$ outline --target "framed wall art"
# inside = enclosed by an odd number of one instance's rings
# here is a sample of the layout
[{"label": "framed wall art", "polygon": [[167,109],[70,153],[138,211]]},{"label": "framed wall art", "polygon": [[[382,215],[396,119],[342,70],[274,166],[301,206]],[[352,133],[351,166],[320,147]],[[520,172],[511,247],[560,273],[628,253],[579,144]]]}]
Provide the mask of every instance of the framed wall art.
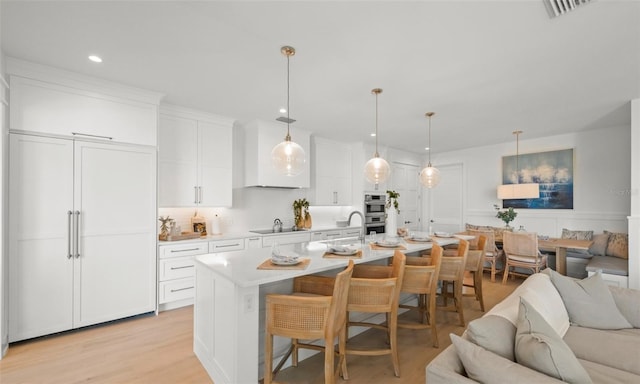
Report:
[{"label": "framed wall art", "polygon": [[573,149],[560,150],[502,157],[502,184],[529,183],[539,183],[540,197],[531,199],[503,199],[503,208],[558,209],[573,209]]}]

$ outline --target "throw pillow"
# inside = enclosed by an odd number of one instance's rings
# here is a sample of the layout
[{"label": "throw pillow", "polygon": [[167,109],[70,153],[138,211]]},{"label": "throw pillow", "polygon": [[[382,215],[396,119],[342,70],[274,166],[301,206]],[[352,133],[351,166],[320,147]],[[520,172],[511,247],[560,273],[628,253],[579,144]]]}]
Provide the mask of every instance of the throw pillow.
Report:
[{"label": "throw pillow", "polygon": [[603,256],[605,255],[609,237],[609,233],[604,233],[602,234],[594,235],[592,239],[593,242],[589,249],[589,253],[593,255]]},{"label": "throw pillow", "polygon": [[631,325],[635,328],[640,328],[640,290],[622,288],[613,286],[608,286],[609,289],[620,312]]},{"label": "throw pillow", "polygon": [[512,323],[503,317],[494,315],[488,315],[471,321],[468,325],[467,331],[467,336],[471,342],[511,361],[515,361],[514,350],[516,328]]},{"label": "throw pillow", "polygon": [[612,256],[621,258],[628,259],[628,233],[617,233],[605,231],[603,232],[609,235],[605,256]]},{"label": "throw pillow", "polygon": [[569,347],[533,307],[525,299],[521,298],[519,310],[515,346],[516,362],[535,370],[569,383],[592,383],[591,379]]},{"label": "throw pillow", "polygon": [[563,227],[561,237],[564,239],[587,240],[592,240],[593,236],[593,231],[591,230],[571,230],[564,228]]},{"label": "throw pillow", "polygon": [[516,380],[522,383],[534,383],[541,384],[562,383],[551,377],[499,356],[454,334],[450,334],[451,341],[455,348],[458,356],[469,378],[477,382],[483,383],[502,384],[511,384]]},{"label": "throw pillow", "polygon": [[616,305],[613,297],[608,287],[601,277],[600,273],[595,274],[582,280],[576,280],[558,273],[554,271],[550,271],[551,280],[557,289],[562,298],[568,313],[570,322],[580,326],[599,329],[619,329],[632,328],[631,324],[622,316]]}]

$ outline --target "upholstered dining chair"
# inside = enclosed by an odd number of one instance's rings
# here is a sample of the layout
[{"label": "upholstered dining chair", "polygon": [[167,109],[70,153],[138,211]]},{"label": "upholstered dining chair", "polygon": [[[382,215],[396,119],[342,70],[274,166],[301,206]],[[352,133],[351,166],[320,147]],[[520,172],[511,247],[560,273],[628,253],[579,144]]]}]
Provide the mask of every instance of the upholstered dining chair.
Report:
[{"label": "upholstered dining chair", "polygon": [[[396,250],[391,265],[366,265],[360,264],[355,266],[350,285],[347,306],[346,325],[343,329],[344,336],[340,338],[340,342],[346,342],[349,327],[354,326],[385,330],[388,345],[382,347],[369,349],[361,348],[350,343],[344,349],[346,355],[342,365],[342,375],[345,380],[349,378],[347,368],[347,361],[346,356],[351,355],[373,356],[382,355],[391,355],[395,376],[400,377],[400,368],[397,341],[397,317],[399,297],[405,269],[406,257],[401,251]],[[380,324],[362,321],[351,321],[349,317],[351,312],[370,313],[385,313],[387,322]]]},{"label": "upholstered dining chair", "polygon": [[[345,359],[344,340],[339,339],[345,336],[344,330],[346,315],[346,308],[351,278],[355,264],[350,260],[348,266],[334,278],[324,278],[320,276],[305,276],[294,279],[294,295],[271,294],[266,296],[265,345],[265,359],[264,384],[271,384],[274,377],[288,357],[293,354],[292,359],[292,365],[297,366],[297,348],[306,348],[324,351],[324,369],[325,383],[334,383]],[[291,346],[275,369],[272,369],[273,359],[273,335],[290,338],[292,342]],[[300,343],[299,340],[317,340],[324,339],[324,347],[308,344]],[[334,360],[335,356],[334,342],[338,336],[338,369],[334,368]]]},{"label": "upholstered dining chair", "polygon": [[[460,239],[459,243],[457,256],[442,256],[438,280],[442,281],[441,295],[443,302],[443,306],[438,306],[436,310],[450,311],[458,313],[461,325],[465,326],[462,301],[462,295],[463,281],[469,244],[468,241]],[[453,305],[446,305],[449,298],[453,299]],[[452,288],[450,292],[449,288],[450,284]]]},{"label": "upholstered dining chair", "polygon": [[511,232],[505,231],[503,235],[503,250],[505,254],[505,268],[502,283],[506,283],[509,274],[514,275],[518,274],[510,269],[517,267],[531,270],[535,273],[546,267],[547,259],[546,255],[541,254],[538,248],[538,242],[537,233],[533,232]]},{"label": "upholstered dining chair", "polygon": [[434,243],[429,257],[407,257],[402,285],[401,292],[411,294],[417,295],[417,306],[405,304],[398,307],[418,312],[421,319],[417,322],[413,322],[406,320],[398,320],[398,328],[419,329],[431,329],[431,336],[434,349],[439,347],[438,341],[435,316],[436,306],[436,294],[438,278],[442,258],[443,248]]},{"label": "upholstered dining chair", "polygon": [[470,283],[463,282],[463,287],[472,288],[474,293],[463,293],[463,296],[469,296],[474,297],[479,302],[482,313],[485,311],[484,306],[482,287],[483,275],[483,267],[485,256],[486,237],[484,235],[480,235],[477,240],[477,249],[469,250],[468,253],[465,265],[465,272],[469,273],[472,279]]},{"label": "upholstered dining chair", "polygon": [[[468,234],[479,237],[480,235],[484,235],[487,239],[485,245],[485,262],[490,264],[488,267],[482,267],[486,270],[490,271],[491,275],[491,281],[495,283],[495,277],[498,272],[504,271],[504,254],[496,245],[495,236],[495,232],[491,230],[483,231],[485,230],[468,230]],[[503,266],[501,270],[496,269],[499,263]]]}]

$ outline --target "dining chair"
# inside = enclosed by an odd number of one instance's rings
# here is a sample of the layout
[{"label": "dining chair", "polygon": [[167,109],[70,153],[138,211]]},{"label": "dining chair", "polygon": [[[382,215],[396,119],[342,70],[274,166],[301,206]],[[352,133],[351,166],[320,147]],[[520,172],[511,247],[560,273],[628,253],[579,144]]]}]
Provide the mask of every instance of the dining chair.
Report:
[{"label": "dining chair", "polygon": [[439,347],[438,341],[435,316],[436,306],[436,294],[438,278],[442,258],[443,248],[434,243],[429,257],[407,257],[405,267],[401,290],[402,293],[414,294],[417,295],[417,306],[402,304],[398,307],[413,311],[417,311],[420,316],[419,321],[415,322],[403,319],[398,321],[398,328],[415,329],[431,329],[431,336],[434,349]]},{"label": "dining chair", "polygon": [[465,272],[471,275],[471,282],[463,282],[463,287],[472,288],[474,293],[463,293],[463,297],[468,296],[475,297],[479,302],[482,313],[485,311],[482,291],[483,271],[483,267],[485,256],[486,237],[484,235],[480,235],[477,240],[477,249],[469,250],[468,253],[465,265]]},{"label": "dining chair", "polygon": [[[462,293],[464,273],[468,254],[468,241],[461,239],[459,243],[458,252],[457,256],[442,256],[438,280],[442,281],[441,294],[443,305],[436,308],[439,310],[457,312],[462,326],[465,326],[462,301]],[[452,305],[447,305],[449,297],[454,300]],[[450,292],[449,286],[453,286]]]},{"label": "dining chair", "polygon": [[[296,367],[298,362],[297,353],[298,348],[306,348],[324,351],[324,369],[325,383],[334,383],[345,359],[344,341],[340,342],[340,338],[345,336],[344,330],[346,315],[346,308],[351,278],[354,268],[353,260],[349,260],[348,266],[334,278],[324,278],[320,276],[302,276],[294,280],[294,288],[299,290],[292,295],[272,294],[266,295],[265,344],[265,359],[264,384],[270,384],[275,376],[289,356],[292,355],[292,364]],[[272,369],[273,359],[273,335],[292,339],[292,344],[275,369]],[[335,356],[334,341],[338,336],[338,369],[334,368],[334,360]],[[301,343],[298,340],[318,340],[324,340],[324,346]]]},{"label": "dining chair", "polygon": [[[488,267],[484,267],[484,264],[482,269],[490,271],[491,275],[491,281],[495,283],[495,277],[498,272],[504,272],[504,254],[502,250],[498,249],[496,242],[495,232],[491,230],[469,230],[469,235],[478,236],[483,235],[487,238],[485,245],[485,262],[490,264]],[[497,267],[499,263],[502,265],[502,269],[498,270]]]},{"label": "dining chair", "polygon": [[517,274],[523,275],[510,270],[516,267],[532,270],[534,274],[546,267],[547,257],[540,252],[538,248],[538,240],[537,233],[533,232],[511,232],[505,231],[503,235],[503,250],[505,254],[505,268],[502,281],[505,284],[510,273],[513,276]]},{"label": "dining chair", "polygon": [[[349,378],[347,368],[347,355],[353,355],[370,356],[391,355],[394,372],[395,376],[400,377],[400,368],[397,341],[397,317],[399,297],[405,269],[406,256],[400,251],[396,250],[391,265],[366,265],[360,264],[355,266],[350,285],[347,306],[346,325],[343,329],[344,336],[340,338],[341,342],[347,342],[348,328],[354,326],[385,330],[387,338],[386,343],[383,347],[367,349],[350,342],[348,347],[344,346],[345,356],[342,366],[342,375],[345,380]],[[386,317],[386,323],[381,324],[363,321],[352,321],[349,316],[352,312],[365,313],[384,313]]]}]

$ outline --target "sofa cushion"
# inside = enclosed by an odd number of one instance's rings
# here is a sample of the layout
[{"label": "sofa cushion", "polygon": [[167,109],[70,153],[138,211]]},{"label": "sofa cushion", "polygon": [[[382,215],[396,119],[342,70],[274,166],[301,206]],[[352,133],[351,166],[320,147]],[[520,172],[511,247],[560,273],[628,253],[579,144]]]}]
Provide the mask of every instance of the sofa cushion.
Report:
[{"label": "sofa cushion", "polygon": [[592,245],[589,248],[589,254],[596,255],[605,256],[609,237],[609,235],[607,232],[602,234],[594,235],[592,239],[593,241]]},{"label": "sofa cushion", "polygon": [[608,287],[620,312],[634,328],[640,328],[640,290],[622,288],[609,285]]},{"label": "sofa cushion", "polygon": [[458,357],[462,362],[468,377],[480,383],[510,384],[514,382],[514,378],[523,383],[560,383],[560,381],[544,374],[528,368],[522,365],[506,359],[483,348],[454,334],[450,334],[451,340],[456,350]]},{"label": "sofa cushion", "polygon": [[519,308],[515,347],[516,362],[535,370],[569,383],[592,383],[591,379],[569,347],[556,332],[532,306],[525,298],[521,298]]},{"label": "sofa cushion", "polygon": [[628,260],[620,258],[609,256],[593,256],[588,263],[586,267],[586,271],[595,273],[599,271],[603,273],[608,274],[624,276],[628,276]]},{"label": "sofa cushion", "polygon": [[563,339],[571,349],[577,358],[594,362],[618,369],[631,372],[640,376],[640,329],[608,330],[600,330],[591,328],[572,326],[565,335]]},{"label": "sofa cushion", "polygon": [[552,283],[554,284],[563,300],[571,323],[586,327],[601,329],[617,329],[632,328],[631,324],[623,317],[617,307],[609,289],[602,279],[599,272],[594,275],[581,280],[576,280],[562,275],[552,270],[549,271]]},{"label": "sofa cushion", "polygon": [[487,315],[469,322],[466,332],[467,336],[471,342],[511,361],[515,361],[514,351],[515,337],[516,330],[515,325],[503,317],[494,315]]},{"label": "sofa cushion", "polygon": [[501,316],[508,320],[515,326],[517,322],[518,315],[519,301],[521,296],[525,297],[545,319],[560,336],[564,336],[570,325],[567,311],[560,295],[547,274],[543,273],[537,273],[530,276],[510,295],[502,301],[494,306],[487,314]]},{"label": "sofa cushion", "polygon": [[628,233],[618,233],[603,231],[605,233],[609,234],[606,251],[605,255],[607,256],[620,257],[618,258],[628,259]]},{"label": "sofa cushion", "polygon": [[[565,239],[586,240],[592,240],[593,236],[593,230],[571,230],[564,228],[562,230],[561,238]],[[580,255],[590,256],[587,249],[583,249],[567,248],[567,255],[571,254],[575,256]]]},{"label": "sofa cushion", "polygon": [[640,382],[640,376],[632,373],[614,368],[601,364],[585,360],[579,359],[580,362],[586,370],[594,383],[601,384],[636,384]]}]

